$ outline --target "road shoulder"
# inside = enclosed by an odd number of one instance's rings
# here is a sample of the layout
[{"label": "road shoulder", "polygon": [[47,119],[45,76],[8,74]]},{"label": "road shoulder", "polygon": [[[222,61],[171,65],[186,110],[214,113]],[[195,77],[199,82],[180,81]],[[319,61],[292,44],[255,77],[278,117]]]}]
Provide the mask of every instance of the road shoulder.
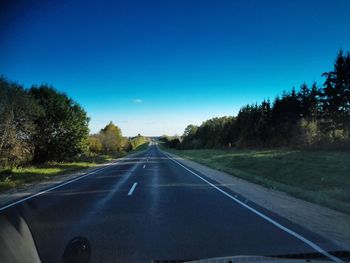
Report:
[{"label": "road shoulder", "polygon": [[285,193],[264,187],[244,180],[223,172],[218,171],[168,152],[165,152],[171,157],[206,176],[221,185],[235,192],[245,198],[268,210],[297,224],[333,242],[337,245],[345,250],[350,250],[350,216],[346,214],[290,196]]}]

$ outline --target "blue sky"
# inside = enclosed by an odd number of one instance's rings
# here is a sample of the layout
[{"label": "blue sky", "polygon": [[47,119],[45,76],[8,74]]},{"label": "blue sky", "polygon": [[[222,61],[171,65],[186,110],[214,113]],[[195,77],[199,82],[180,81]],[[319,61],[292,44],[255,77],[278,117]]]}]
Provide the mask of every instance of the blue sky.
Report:
[{"label": "blue sky", "polygon": [[301,0],[252,1],[248,0],[236,1],[191,1],[187,0],[135,1],[15,1],[2,2],[0,10],[0,74],[27,87],[33,84],[47,83],[66,93],[80,103],[86,110],[91,119],[90,124],[91,132],[96,132],[111,120],[121,127],[124,135],[132,136],[138,133],[148,135],[181,134],[188,123],[198,124],[211,117],[236,114],[242,105],[270,98],[303,82],[322,81],[321,74],[331,68],[338,49],[350,50],[350,0],[311,1]]}]

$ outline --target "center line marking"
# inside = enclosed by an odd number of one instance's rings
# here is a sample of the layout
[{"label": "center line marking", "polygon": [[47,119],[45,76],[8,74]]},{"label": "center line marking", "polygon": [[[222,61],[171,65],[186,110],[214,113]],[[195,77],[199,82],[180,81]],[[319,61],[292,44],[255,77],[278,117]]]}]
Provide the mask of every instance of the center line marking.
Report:
[{"label": "center line marking", "polygon": [[135,182],[131,188],[128,193],[128,196],[132,195],[137,185],[137,182]]},{"label": "center line marking", "polygon": [[147,165],[143,165],[143,168],[147,167],[145,166]]}]

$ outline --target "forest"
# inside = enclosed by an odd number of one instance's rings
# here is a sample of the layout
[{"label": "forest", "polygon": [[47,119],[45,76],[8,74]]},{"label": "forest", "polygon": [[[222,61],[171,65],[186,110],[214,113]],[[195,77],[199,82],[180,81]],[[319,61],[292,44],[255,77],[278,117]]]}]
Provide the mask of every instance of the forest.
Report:
[{"label": "forest", "polygon": [[289,91],[285,91],[280,95],[275,97],[273,101],[265,100],[261,102],[243,106],[236,116],[217,117],[205,121],[199,126],[190,124],[186,128],[182,136],[165,136],[161,138],[169,148],[184,149],[217,148],[286,148],[350,150],[350,54],[340,50],[335,60],[333,70],[323,73],[324,82],[322,86],[315,82],[310,84],[303,83],[298,89],[293,88]]},{"label": "forest", "polygon": [[58,91],[51,86],[45,84],[38,86],[33,86],[26,90],[22,85],[9,81],[3,77],[0,77],[0,168],[3,169],[21,166],[31,164],[40,164],[50,162],[58,162],[73,161],[78,157],[131,151],[147,141],[146,137],[139,135],[132,138],[128,138],[123,136],[120,128],[111,122],[108,124],[97,134],[89,135],[89,118],[85,110],[75,101],[67,95]]}]

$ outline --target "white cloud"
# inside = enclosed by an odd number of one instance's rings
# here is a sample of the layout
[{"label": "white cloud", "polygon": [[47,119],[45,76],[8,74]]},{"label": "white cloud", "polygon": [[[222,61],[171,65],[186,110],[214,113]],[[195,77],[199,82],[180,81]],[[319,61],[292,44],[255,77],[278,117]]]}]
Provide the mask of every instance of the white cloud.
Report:
[{"label": "white cloud", "polygon": [[141,99],[137,98],[132,101],[135,103],[142,103],[143,101]]}]

